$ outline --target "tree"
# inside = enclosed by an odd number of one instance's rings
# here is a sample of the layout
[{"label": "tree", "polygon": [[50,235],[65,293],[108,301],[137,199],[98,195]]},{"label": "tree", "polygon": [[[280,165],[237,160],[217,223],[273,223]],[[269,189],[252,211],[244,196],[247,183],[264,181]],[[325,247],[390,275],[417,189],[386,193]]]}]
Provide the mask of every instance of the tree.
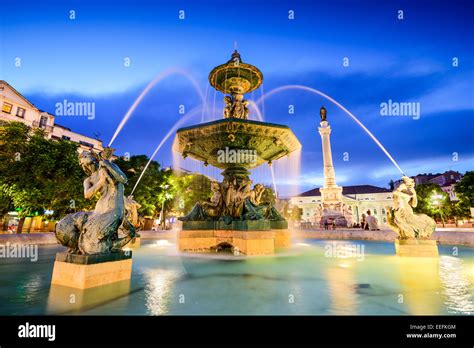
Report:
[{"label": "tree", "polygon": [[0,185],[0,217],[5,215],[9,212],[15,209],[13,202],[10,195],[8,193],[8,186],[4,185]]},{"label": "tree", "polygon": [[174,172],[172,182],[174,194],[175,192],[173,206],[177,214],[184,215],[190,212],[193,207],[197,202],[210,200],[211,194],[211,179],[205,175],[193,173],[194,174],[187,174]]},{"label": "tree", "polygon": [[68,213],[83,209],[91,204],[83,198],[83,187],[82,183],[85,176],[78,159],[77,144],[66,140],[53,140],[45,138],[45,133],[40,129],[33,130],[21,122],[12,122],[0,126],[0,182],[1,194],[9,200],[11,205],[18,211],[21,218],[32,215],[41,215],[47,210],[53,211],[53,217],[58,218]]},{"label": "tree", "polygon": [[467,218],[471,217],[470,208],[474,206],[474,171],[468,171],[459,182],[455,184],[454,189],[455,193],[459,200],[455,205],[455,209],[458,217],[461,218]]},{"label": "tree", "polygon": [[[422,213],[430,216],[434,218],[441,215],[445,217],[450,216],[451,212],[451,203],[447,194],[442,190],[440,186],[432,183],[422,184],[416,186],[416,190],[418,202],[418,206],[414,208],[414,211],[418,213]],[[433,196],[439,196],[442,197],[438,199],[434,199]],[[437,205],[436,203],[440,203]]]},{"label": "tree", "polygon": [[[141,206],[139,209],[139,214],[143,216],[153,218],[157,216],[161,210],[162,204],[162,196],[164,189],[164,187],[169,179],[169,175],[166,175],[163,170],[161,172],[159,163],[155,161],[151,161],[147,169],[144,173],[133,195],[133,199],[138,202]],[[128,180],[128,184],[125,187],[125,195],[129,196],[149,160],[149,158],[145,155],[136,155],[129,158],[122,157],[115,160],[114,163],[118,165],[127,176]]]}]

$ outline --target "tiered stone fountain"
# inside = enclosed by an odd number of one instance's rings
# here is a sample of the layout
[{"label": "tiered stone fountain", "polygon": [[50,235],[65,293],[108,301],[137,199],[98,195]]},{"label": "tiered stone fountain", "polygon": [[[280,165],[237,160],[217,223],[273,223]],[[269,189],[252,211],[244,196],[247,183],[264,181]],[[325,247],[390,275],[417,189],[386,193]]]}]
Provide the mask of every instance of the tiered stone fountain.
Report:
[{"label": "tiered stone fountain", "polygon": [[287,222],[270,203],[262,202],[263,185],[259,184],[252,185],[250,170],[266,163],[270,164],[302,147],[300,143],[288,126],[249,120],[248,101],[244,99],[244,95],[258,88],[264,79],[260,70],[254,66],[242,62],[240,55],[236,50],[228,62],[214,68],[209,75],[209,83],[217,90],[227,94],[224,99],[226,105],[223,111],[223,119],[178,129],[172,150],[209,165],[222,169],[223,181],[212,183],[212,198],[208,201],[198,203],[189,214],[181,218],[183,222],[178,240],[180,251],[203,252],[215,250],[224,245],[231,247],[235,253],[248,255],[273,254],[275,250],[290,246],[290,235]]}]

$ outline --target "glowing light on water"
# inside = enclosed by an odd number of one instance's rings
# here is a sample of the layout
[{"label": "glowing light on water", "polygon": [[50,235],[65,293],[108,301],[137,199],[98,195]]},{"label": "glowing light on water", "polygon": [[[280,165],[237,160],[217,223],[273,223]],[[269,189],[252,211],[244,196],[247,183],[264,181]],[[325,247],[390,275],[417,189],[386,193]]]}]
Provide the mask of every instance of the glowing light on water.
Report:
[{"label": "glowing light on water", "polygon": [[119,124],[107,147],[110,147],[113,143],[120,132],[132,115],[135,110],[143,99],[150,91],[154,86],[167,77],[174,74],[182,75],[189,80],[200,97],[204,106],[205,98],[201,89],[198,83],[191,74],[184,70],[180,68],[171,68],[159,74],[145,87],[129,109]]},{"label": "glowing light on water", "polygon": [[350,268],[348,263],[341,263],[327,268],[325,273],[328,286],[330,302],[330,313],[337,315],[349,315],[357,313],[357,295],[353,286],[350,286],[355,283],[355,271]]},{"label": "glowing light on water", "polygon": [[444,294],[446,298],[444,303],[448,309],[450,313],[459,314],[459,313],[468,314],[474,314],[474,297],[472,293],[472,284],[469,280],[463,273],[463,268],[467,265],[464,265],[465,260],[460,259],[456,257],[446,256],[441,256],[439,268],[440,272],[440,279],[443,285]]},{"label": "glowing light on water", "polygon": [[185,115],[173,125],[166,135],[163,137],[161,141],[156,148],[143,170],[134,186],[131,192],[132,196],[134,192],[141,180],[144,174],[158,152],[164,144],[169,138],[182,124],[193,116],[197,115],[199,110],[202,106],[198,106]]},{"label": "glowing light on water", "polygon": [[157,240],[154,244],[150,244],[150,247],[155,248],[160,248],[158,249],[166,248],[171,246],[175,246],[175,244],[169,242],[168,240],[164,239],[159,239],[161,240]]},{"label": "glowing light on water", "polygon": [[176,281],[179,277],[181,275],[179,271],[170,269],[150,269],[152,268],[144,270],[145,286],[145,306],[150,315],[159,315],[168,314],[171,301],[170,300],[170,295],[175,285]]},{"label": "glowing light on water", "polygon": [[365,126],[361,121],[342,105],[331,97],[320,91],[316,89],[302,85],[287,85],[280,87],[276,88],[263,95],[256,103],[257,105],[270,96],[275,94],[286,90],[297,89],[308,91],[316,94],[325,98],[337,106],[342,110],[358,124],[380,148],[395,166],[403,176],[405,174],[398,164],[390,154],[380,142]]}]

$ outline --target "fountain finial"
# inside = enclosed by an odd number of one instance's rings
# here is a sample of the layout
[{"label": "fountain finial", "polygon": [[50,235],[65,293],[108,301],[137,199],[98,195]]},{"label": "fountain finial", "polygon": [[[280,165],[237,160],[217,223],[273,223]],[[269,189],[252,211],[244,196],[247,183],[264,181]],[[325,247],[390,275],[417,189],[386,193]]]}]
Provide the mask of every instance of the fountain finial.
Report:
[{"label": "fountain finial", "polygon": [[320,109],[320,113],[321,121],[326,121],[327,113],[327,111],[325,107],[323,105]]},{"label": "fountain finial", "polygon": [[234,51],[231,56],[231,60],[228,62],[233,62],[234,64],[238,64],[242,63],[242,60],[240,54],[237,50],[238,49],[234,49]]}]

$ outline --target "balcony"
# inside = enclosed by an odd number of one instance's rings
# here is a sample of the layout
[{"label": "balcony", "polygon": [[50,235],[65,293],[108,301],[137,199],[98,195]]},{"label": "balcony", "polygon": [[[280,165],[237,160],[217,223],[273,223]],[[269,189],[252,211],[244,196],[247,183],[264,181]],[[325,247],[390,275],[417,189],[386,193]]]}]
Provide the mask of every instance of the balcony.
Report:
[{"label": "balcony", "polygon": [[33,127],[41,128],[48,132],[52,133],[53,131],[53,127],[48,125],[42,124],[38,121],[33,121]]}]

